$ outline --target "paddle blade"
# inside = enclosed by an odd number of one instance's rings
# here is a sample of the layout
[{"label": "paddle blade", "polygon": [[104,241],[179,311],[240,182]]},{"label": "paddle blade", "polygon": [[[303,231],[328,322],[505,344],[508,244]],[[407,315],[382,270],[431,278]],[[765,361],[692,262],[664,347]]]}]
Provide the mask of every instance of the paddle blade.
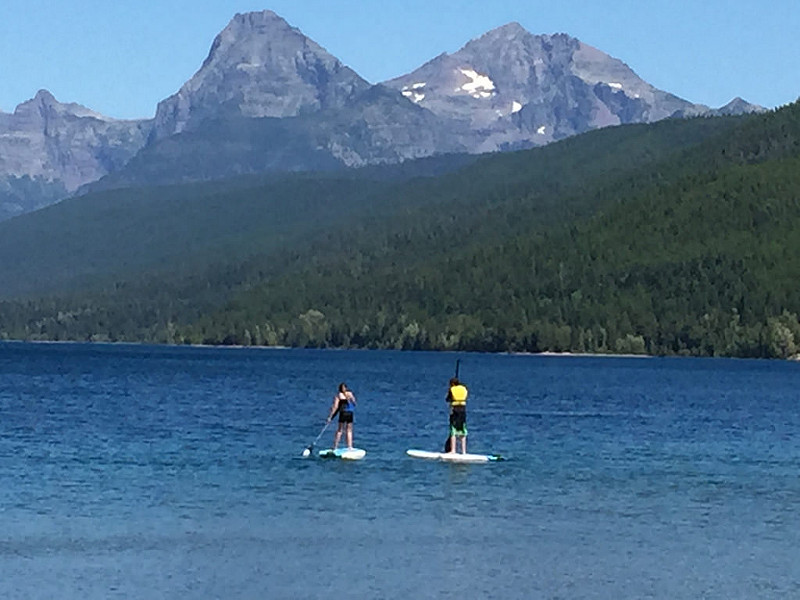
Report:
[{"label": "paddle blade", "polygon": [[306,458],[310,456],[311,452],[310,448],[305,448],[302,454],[303,457]]}]

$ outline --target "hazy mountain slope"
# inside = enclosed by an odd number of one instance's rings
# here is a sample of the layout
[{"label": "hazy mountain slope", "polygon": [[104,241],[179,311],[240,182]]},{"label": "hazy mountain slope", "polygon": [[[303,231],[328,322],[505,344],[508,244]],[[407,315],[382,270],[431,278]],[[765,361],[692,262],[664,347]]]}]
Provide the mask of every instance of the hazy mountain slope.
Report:
[{"label": "hazy mountain slope", "polygon": [[301,243],[319,229],[327,229],[369,203],[385,184],[346,180],[283,176],[267,182],[245,180],[216,184],[173,186],[116,190],[68,199],[56,205],[0,225],[0,254],[7,258],[0,267],[0,277],[5,283],[0,294],[6,297],[26,293],[59,291],[123,280],[147,270],[176,273],[218,262],[228,263],[254,252],[266,253]]},{"label": "hazy mountain slope", "polygon": [[67,196],[68,192],[61,182],[49,180],[42,177],[31,177],[27,175],[19,176],[12,175],[0,180],[0,221],[45,207]]},{"label": "hazy mountain slope", "polygon": [[[209,261],[209,249],[220,237],[232,240],[219,260],[230,263],[252,252],[274,252],[276,239],[303,240],[303,249],[310,246],[309,225],[329,234],[335,222],[349,223],[351,227],[406,222],[412,214],[411,230],[440,229],[442,217],[453,213],[463,227],[492,229],[493,218],[505,222],[503,214],[497,214],[495,202],[514,202],[527,218],[518,221],[523,227],[540,226],[579,211],[590,211],[597,204],[591,196],[565,203],[565,196],[601,180],[610,182],[700,142],[714,132],[730,128],[736,120],[667,121],[658,125],[608,129],[534,151],[484,157],[459,171],[434,178],[392,182],[391,170],[409,167],[387,167],[385,174],[373,169],[362,176],[357,170],[346,174],[279,176],[222,181],[213,184],[138,188],[89,194],[0,225],[0,254],[7,259],[0,264],[0,280],[7,282],[0,293],[5,296],[56,290],[79,285],[88,277],[125,278],[144,267],[163,266],[165,270],[180,267],[169,263],[177,255]],[[286,241],[279,248],[290,253],[296,249]],[[287,222],[275,217],[284,213],[292,218]],[[347,243],[358,244],[360,234]],[[253,240],[249,233],[263,232]]]},{"label": "hazy mountain slope", "polygon": [[281,118],[258,118],[232,117],[227,119],[203,121],[203,126],[151,142],[122,169],[89,186],[86,190],[101,190],[133,185],[211,180],[246,174],[307,171],[328,172],[367,165],[394,164],[427,156],[465,152],[465,148],[449,138],[431,113],[414,106],[395,93],[380,86],[373,86],[353,98],[347,109],[330,109],[302,116]]},{"label": "hazy mountain slope", "polygon": [[10,114],[0,113],[0,220],[23,213],[65,196],[79,187],[123,166],[144,144],[150,130],[151,121],[122,121],[110,119],[79,105],[59,103],[48,91],[40,90],[34,98],[21,104]]}]

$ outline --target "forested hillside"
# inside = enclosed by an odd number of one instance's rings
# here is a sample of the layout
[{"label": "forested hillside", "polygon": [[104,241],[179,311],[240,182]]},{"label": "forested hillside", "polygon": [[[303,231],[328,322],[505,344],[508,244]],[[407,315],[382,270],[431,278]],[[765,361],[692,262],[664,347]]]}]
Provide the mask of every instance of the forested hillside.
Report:
[{"label": "forested hillside", "polygon": [[[177,213],[197,251],[153,251],[150,260],[134,264],[118,256],[87,284],[72,279],[48,298],[7,301],[0,306],[0,332],[8,338],[97,339],[201,343],[424,348],[506,351],[564,351],[783,357],[795,353],[800,342],[800,295],[796,284],[800,263],[800,107],[796,104],[772,113],[734,118],[678,120],[597,131],[537,150],[485,157],[451,174],[400,181],[318,176],[291,183],[218,187],[212,196],[241,222],[206,245],[193,224],[202,219],[213,233],[221,212],[209,219],[208,201],[193,204],[188,195]],[[120,222],[129,222],[144,192],[156,205],[159,191],[129,191],[128,215],[116,215]],[[152,224],[138,212],[140,220],[131,237]],[[267,196],[272,218],[257,217]],[[92,202],[112,202],[112,196],[99,195]],[[176,218],[164,203],[167,223]]]}]

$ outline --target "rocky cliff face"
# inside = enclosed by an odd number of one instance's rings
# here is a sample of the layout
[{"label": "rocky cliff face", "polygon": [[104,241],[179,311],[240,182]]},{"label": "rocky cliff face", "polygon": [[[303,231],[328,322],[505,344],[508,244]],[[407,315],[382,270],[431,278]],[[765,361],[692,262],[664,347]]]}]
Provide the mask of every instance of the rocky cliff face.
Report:
[{"label": "rocky cliff face", "polygon": [[41,203],[35,196],[44,194],[45,200],[60,197],[123,166],[144,145],[150,129],[150,121],[121,121],[107,118],[80,105],[59,103],[49,92],[42,90],[32,99],[19,105],[12,114],[0,113],[0,220],[36,207]]},{"label": "rocky cliff face", "polygon": [[174,95],[159,103],[155,119],[154,138],[160,139],[185,130],[207,119],[234,116],[283,118],[343,107],[354,97],[371,85],[318,45],[271,11],[258,13],[237,14],[229,24],[215,39],[208,56],[198,72]]},{"label": "rocky cliff face", "polygon": [[654,121],[668,117],[679,111],[686,115],[703,113],[708,107],[696,105],[654,88],[638,77],[627,65],[567,35],[532,35],[515,22],[491,31],[466,45],[456,53],[440,55],[410,74],[388,81],[386,85],[398,90],[410,100],[456,126],[463,140],[473,153],[540,145],[595,128],[625,123]]},{"label": "rocky cliff face", "polygon": [[236,16],[214,41],[207,58],[199,70],[177,93],[159,104],[153,129],[146,148],[126,169],[98,184],[95,188],[146,181],[164,182],[189,179],[209,179],[244,173],[274,170],[299,170],[343,168],[395,162],[442,153],[470,151],[433,112],[418,106],[393,89],[369,83],[271,11]]}]

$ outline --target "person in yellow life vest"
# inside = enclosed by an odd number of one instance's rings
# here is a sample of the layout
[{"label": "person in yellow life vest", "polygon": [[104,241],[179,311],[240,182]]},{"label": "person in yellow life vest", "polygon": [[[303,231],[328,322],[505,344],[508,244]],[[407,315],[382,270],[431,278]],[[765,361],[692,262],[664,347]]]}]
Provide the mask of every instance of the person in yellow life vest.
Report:
[{"label": "person in yellow life vest", "polygon": [[461,453],[465,455],[466,451],[467,425],[466,420],[466,404],[468,393],[467,388],[455,377],[450,379],[450,383],[448,393],[446,399],[450,408],[449,423],[449,431],[450,435],[448,452],[456,452],[456,438],[460,439],[461,444]]}]

